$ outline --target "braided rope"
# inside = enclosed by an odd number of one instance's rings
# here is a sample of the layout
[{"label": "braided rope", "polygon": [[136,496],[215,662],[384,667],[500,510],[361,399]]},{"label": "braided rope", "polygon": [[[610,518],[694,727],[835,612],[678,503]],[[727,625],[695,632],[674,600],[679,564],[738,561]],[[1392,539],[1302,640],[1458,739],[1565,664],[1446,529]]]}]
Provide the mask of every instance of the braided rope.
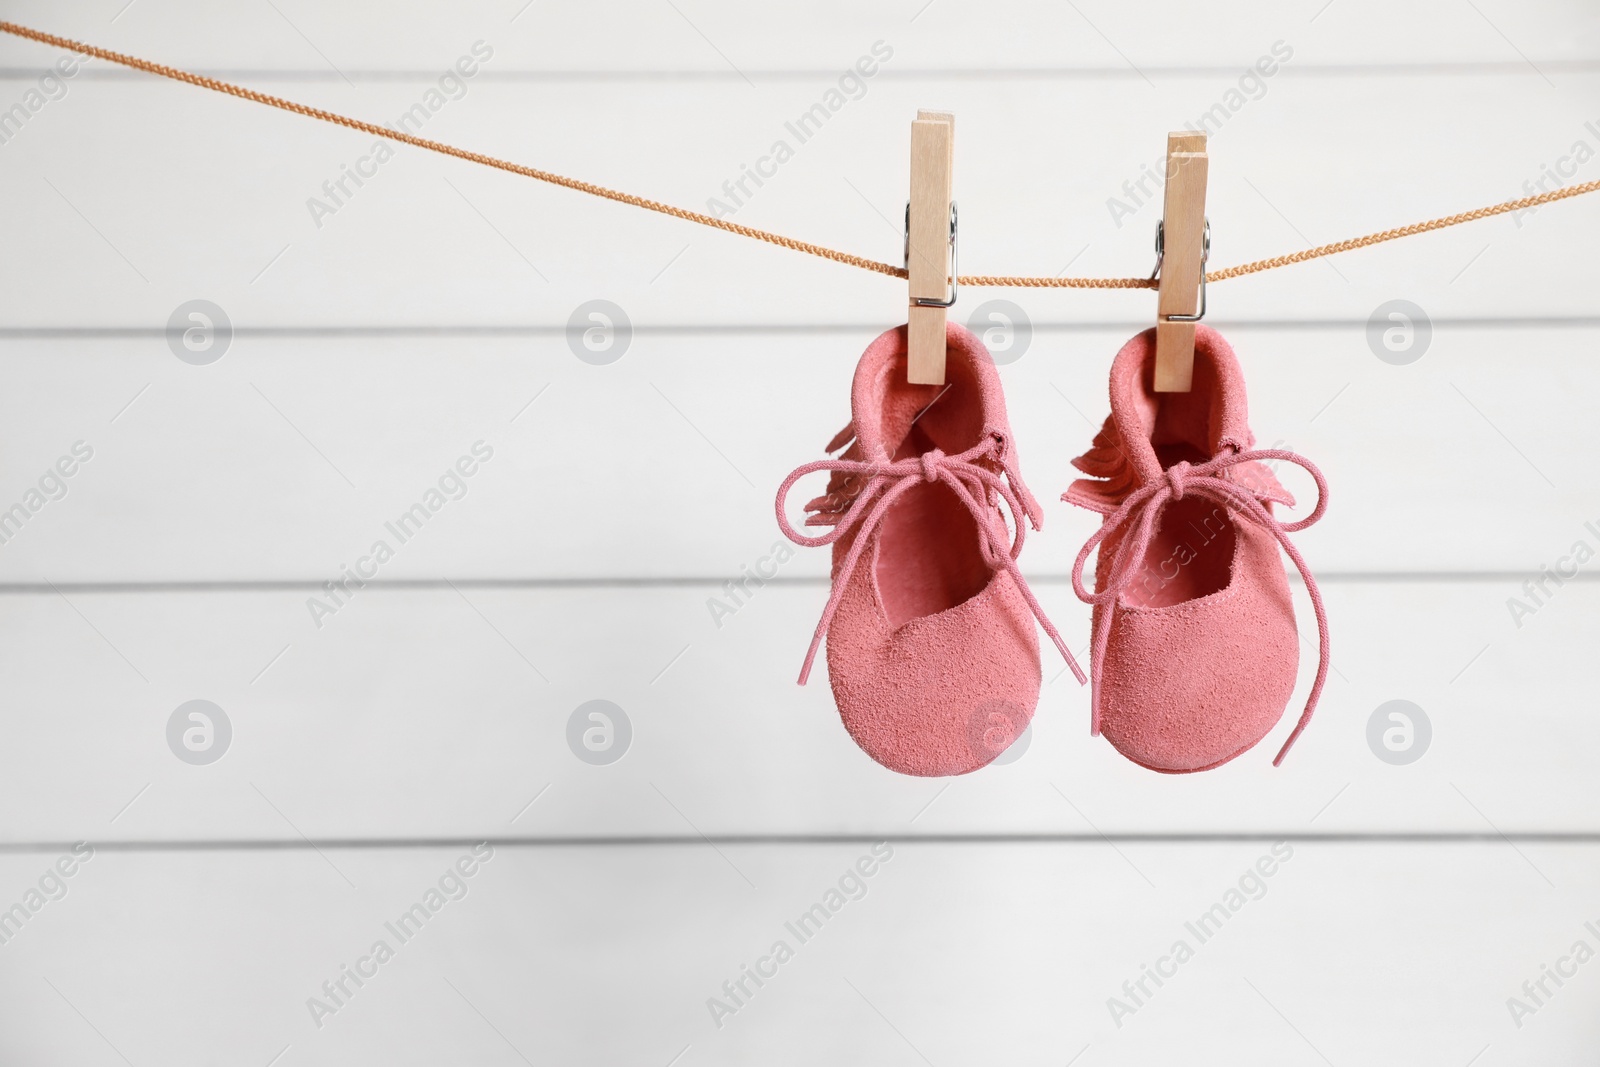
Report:
[{"label": "braided rope", "polygon": [[1252,262],[1208,273],[1207,282],[1226,280],[1298,263],[1503,214],[1525,210],[1547,203],[1579,196],[1600,190],[1599,180],[1498,204],[1318,247],[1282,256]]}]

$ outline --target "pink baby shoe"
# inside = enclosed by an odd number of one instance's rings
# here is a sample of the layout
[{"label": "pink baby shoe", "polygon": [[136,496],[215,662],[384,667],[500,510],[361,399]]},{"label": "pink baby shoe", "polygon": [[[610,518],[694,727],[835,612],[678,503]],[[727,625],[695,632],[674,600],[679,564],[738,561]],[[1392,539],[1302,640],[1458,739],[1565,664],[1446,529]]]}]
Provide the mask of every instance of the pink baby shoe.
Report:
[{"label": "pink baby shoe", "polygon": [[[980,339],[954,322],[947,325],[946,386],[908,384],[906,329],[886,331],[865,350],[854,376],[851,424],[827,446],[830,453],[850,445],[839,458],[804,464],[785,479],[777,494],[777,521],[787,537],[805,547],[833,545],[832,590],[799,674],[803,685],[825,633],[831,686],[845,727],[865,753],[889,769],[919,777],[962,774],[981,768],[1005,750],[1027,726],[1038,700],[1041,672],[1034,618],[1043,626],[1081,682],[1086,680],[1022,577],[1015,561],[1024,544],[1026,521],[1039,528],[1041,509],[1021,481],[998,373]],[[827,494],[808,503],[806,526],[831,526],[831,532],[811,538],[793,529],[786,515],[785,500],[797,479],[817,471],[831,471]],[[999,506],[1010,510],[1013,534]]]},{"label": "pink baby shoe", "polygon": [[[1154,391],[1155,329],[1129,340],[1115,359],[1110,376],[1111,413],[1090,451],[1073,462],[1088,478],[1075,481],[1063,499],[1106,516],[1079,554],[1072,575],[1078,597],[1093,605],[1091,734],[1102,733],[1127,759],[1156,771],[1180,773],[1216,768],[1254,746],[1279,722],[1296,682],[1299,644],[1290,593],[1279,545],[1299,568],[1314,608],[1319,632],[1319,667],[1304,711],[1275,760],[1278,765],[1311,719],[1328,670],[1329,641],[1322,598],[1307,565],[1287,535],[1314,524],[1325,511],[1327,489],[1322,474],[1304,457],[1278,449],[1252,450],[1243,377],[1232,349],[1216,331],[1201,325],[1196,332],[1193,388],[1184,394]],[[1286,461],[1308,470],[1319,489],[1316,506],[1305,518],[1286,524],[1273,517],[1272,504],[1293,505],[1293,499],[1262,461]],[[1088,555],[1098,548],[1095,593],[1085,590],[1081,576]]]}]

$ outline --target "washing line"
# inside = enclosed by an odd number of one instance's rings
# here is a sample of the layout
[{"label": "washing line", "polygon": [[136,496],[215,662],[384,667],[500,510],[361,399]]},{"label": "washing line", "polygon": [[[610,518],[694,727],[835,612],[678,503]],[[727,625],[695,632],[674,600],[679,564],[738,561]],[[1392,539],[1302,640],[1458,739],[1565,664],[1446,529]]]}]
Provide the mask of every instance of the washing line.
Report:
[{"label": "washing line", "polygon": [[[130,68],[334,124],[382,138],[702,225],[902,280],[908,276],[904,268],[751,227],[607,187],[438,142],[182,70],[1,20],[0,32],[62,48]],[[1221,282],[1382,243],[1531,208],[1600,191],[1600,179],[1329,244],[1205,273],[1206,282]],[[1152,277],[1125,278],[1001,275],[960,275],[955,279],[961,286],[1032,288],[1111,289],[1155,289],[1159,283]]]}]

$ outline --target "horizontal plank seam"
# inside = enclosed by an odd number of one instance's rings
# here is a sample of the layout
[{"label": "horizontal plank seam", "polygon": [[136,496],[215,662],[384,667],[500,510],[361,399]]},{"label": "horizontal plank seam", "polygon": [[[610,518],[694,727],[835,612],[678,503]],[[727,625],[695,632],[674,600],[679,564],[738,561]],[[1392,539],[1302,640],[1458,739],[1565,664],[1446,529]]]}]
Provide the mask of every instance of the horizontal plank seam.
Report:
[{"label": "horizontal plank seam", "polygon": [[[880,69],[873,78],[884,81],[949,80],[991,82],[1018,80],[1094,80],[1129,81],[1150,78],[1234,77],[1252,61],[1229,65],[1142,65],[1136,70],[1126,66],[941,68],[935,67]],[[764,70],[745,66],[740,71],[709,69],[649,69],[481,70],[473,79],[480,82],[577,82],[594,83],[767,81],[777,83],[834,79],[848,62],[834,68],[772,68]],[[1600,71],[1600,58],[1517,61],[1455,61],[1380,63],[1301,63],[1280,69],[1277,76],[1300,79],[1399,76],[1528,76],[1534,61],[1544,72],[1589,73]],[[430,81],[448,64],[432,68],[343,68],[338,72],[320,69],[228,67],[190,67],[191,72],[217,79],[309,83]],[[117,82],[138,80],[138,71],[90,68],[76,76],[83,80]],[[0,81],[36,80],[42,67],[0,66]]]},{"label": "horizontal plank seam", "polygon": [[[729,579],[724,576],[460,578],[379,579],[363,585],[363,591],[445,591],[455,588],[508,589],[675,588],[721,588]],[[234,580],[107,581],[0,582],[0,595],[23,596],[55,595],[59,592],[93,594],[137,594],[319,591],[326,579],[242,579]],[[1522,581],[1537,572],[1531,566],[1528,570],[1405,572],[1319,571],[1319,584],[1478,584]],[[830,582],[826,575],[777,577],[765,580],[762,585],[801,588],[823,588]],[[1029,573],[1029,582],[1038,585],[1070,585],[1070,576],[1064,573]],[[1581,572],[1563,582],[1585,584],[1600,582],[1600,572]],[[1291,581],[1299,583],[1298,575],[1290,574]]]},{"label": "horizontal plank seam", "polygon": [[[233,326],[233,339],[290,339],[355,337],[532,336],[564,337],[568,328],[566,323],[550,324],[335,325]],[[631,323],[633,336],[776,335],[852,334],[883,329],[882,320],[855,323]],[[0,326],[0,340],[165,340],[167,330],[162,326],[23,326]],[[1491,329],[1600,328],[1600,315],[1524,316],[1433,317],[1429,320],[1434,328]],[[1251,330],[1311,331],[1324,330],[1365,330],[1369,324],[1367,317],[1310,319],[1207,320],[1216,328],[1227,333]],[[1033,332],[1084,333],[1106,331],[1136,331],[1149,327],[1149,319],[1128,319],[1031,322]]]},{"label": "horizontal plank seam", "polygon": [[[98,852],[185,852],[346,850],[456,848],[486,841],[496,847],[555,848],[640,847],[670,847],[714,845],[851,845],[885,841],[907,844],[988,845],[997,844],[1189,844],[1277,842],[1348,844],[1557,844],[1600,845],[1600,831],[1518,831],[1502,833],[1470,831],[1305,832],[1281,831],[1050,833],[943,833],[909,834],[896,833],[541,836],[481,836],[222,839],[90,841]],[[68,852],[77,840],[0,843],[0,854]]]},{"label": "horizontal plank seam", "polygon": [[[566,335],[567,323],[509,323],[492,327],[477,323],[438,323],[434,325],[314,325],[248,326],[235,323],[233,337],[239,338],[379,338],[457,334],[464,336],[529,336],[533,334]],[[852,333],[863,330],[883,330],[883,321],[875,319],[860,322],[808,323],[630,323],[633,333],[690,336],[705,333]],[[1522,330],[1544,326],[1600,326],[1600,315],[1440,315],[1428,319],[1432,325],[1495,330]],[[166,339],[166,326],[0,326],[0,339],[63,338]],[[1215,330],[1366,330],[1368,318],[1209,318]],[[1051,331],[1142,330],[1151,324],[1147,318],[1081,318],[1077,320],[1038,320],[1029,324],[1036,331]]]}]

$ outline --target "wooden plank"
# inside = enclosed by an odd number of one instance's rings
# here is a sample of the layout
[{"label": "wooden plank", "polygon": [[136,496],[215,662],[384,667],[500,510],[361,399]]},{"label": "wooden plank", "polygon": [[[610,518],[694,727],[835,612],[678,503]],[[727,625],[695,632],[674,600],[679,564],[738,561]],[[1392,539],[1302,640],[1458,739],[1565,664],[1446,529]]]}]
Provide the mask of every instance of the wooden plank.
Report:
[{"label": "wooden plank", "polygon": [[[0,581],[328,580],[353,563],[480,441],[495,454],[383,570],[383,578],[722,578],[736,574],[778,540],[770,495],[790,469],[814,458],[848,417],[848,388],[856,358],[877,331],[673,334],[638,328],[616,363],[584,363],[564,335],[375,337],[238,335],[222,360],[205,367],[180,362],[162,337],[0,341],[0,513],[23,501],[78,440],[96,453],[68,482],[66,497],[46,503],[0,546]],[[1295,449],[1323,467],[1334,493],[1326,518],[1295,538],[1319,572],[1534,572],[1568,549],[1600,507],[1579,434],[1591,422],[1600,366],[1571,357],[1596,345],[1597,329],[1434,326],[1420,360],[1400,367],[1378,358],[1362,325],[1306,329],[1241,329],[1213,321],[1235,345],[1245,370],[1258,445]],[[1045,530],[1030,538],[1021,563],[1030,574],[1064,576],[1098,517],[1058,501],[1107,410],[1105,368],[1139,324],[1064,332],[1037,327],[1024,354],[1001,368],[1026,480],[1047,511]],[[785,576],[825,576],[826,552],[803,552],[783,567]],[[1052,312],[1050,298],[1019,294],[1017,310],[1037,323]],[[751,370],[767,363],[808,367],[794,380]],[[1310,481],[1286,469],[1286,485],[1305,497]],[[989,331],[970,306],[960,320]]]},{"label": "wooden plank", "polygon": [[[843,71],[876,38],[893,46],[908,65],[967,74],[1037,68],[1106,71],[1142,88],[1141,73],[1158,81],[1166,67],[1212,66],[1237,78],[1277,39],[1318,63],[1345,65],[1495,63],[1511,77],[1537,79],[1509,42],[1555,78],[1562,62],[1592,60],[1600,48],[1600,35],[1590,10],[1569,0],[1481,2],[1482,17],[1467,9],[1387,4],[1374,0],[1343,0],[1329,11],[1251,0],[1230,7],[1226,18],[1171,0],[1129,10],[1109,3],[1084,7],[1082,14],[1047,0],[1009,0],[986,9],[887,13],[839,2],[824,3],[809,20],[782,9],[746,11],[731,5],[697,2],[668,6],[636,3],[601,9],[572,0],[547,0],[530,9],[523,3],[474,0],[444,8],[418,0],[393,3],[377,21],[365,10],[287,1],[257,9],[179,0],[125,15],[52,4],[47,0],[21,0],[7,7],[9,19],[176,65],[314,71],[335,79],[334,66],[360,83],[363,71],[447,67],[460,47],[480,37],[496,45],[498,61],[519,71],[578,75],[645,70],[710,74],[738,84],[741,70],[757,82],[769,70]],[[29,46],[0,42],[11,62],[29,63],[39,54]]]},{"label": "wooden plank", "polygon": [[[1282,769],[1269,765],[1300,704],[1258,749],[1212,774],[1170,777],[1143,771],[1088,734],[1086,693],[1051,659],[1030,745],[1015,762],[945,783],[894,775],[865,757],[842,728],[821,670],[807,688],[793,682],[826,592],[818,585],[628,587],[358,589],[313,621],[308,590],[112,595],[75,590],[0,597],[0,639],[14,713],[0,766],[5,841],[555,835],[1224,832],[1573,831],[1600,830],[1600,810],[1587,757],[1600,739],[1582,668],[1600,625],[1600,584],[1585,580],[1548,588],[1535,611],[1513,619],[1506,602],[1526,595],[1513,580],[1456,583],[1334,583],[1323,588],[1334,631],[1334,669],[1318,716]],[[1410,700],[1433,724],[1430,746],[1418,762],[1391,766],[1370,747],[1368,726],[1382,704]],[[179,757],[167,732],[180,704],[211,700],[232,726],[223,758],[198,767]],[[578,709],[594,699],[613,702],[612,741],[629,725],[621,758],[602,766],[581,758],[568,734],[597,724]],[[1081,655],[1089,617],[1062,583],[1038,583],[1039,599]],[[1313,672],[1314,647],[1305,645],[1298,702]],[[1308,605],[1297,591],[1303,631],[1310,641]],[[205,728],[183,713],[178,729]]]},{"label": "wooden plank", "polygon": [[[219,303],[237,325],[564,325],[578,306],[602,297],[624,307],[634,324],[845,322],[886,327],[897,317],[903,282],[407,148],[378,166],[370,138],[181,85],[82,82],[43,109],[6,146],[0,191],[16,208],[0,273],[0,326],[162,327],[179,304],[200,297]],[[691,81],[658,85],[642,99],[633,84],[588,85],[582,110],[538,83],[480,83],[426,120],[426,135],[890,263],[901,261],[902,156],[905,115],[928,97],[931,79],[876,82],[802,140],[786,128],[820,101],[831,84],[785,83],[759,95]],[[1257,100],[1245,96],[1212,136],[1226,164],[1210,178],[1215,263],[1219,268],[1523,195],[1581,142],[1600,148],[1585,119],[1547,108],[1544,82],[1459,74],[1327,80],[1290,78],[1285,70]],[[1122,79],[951,83],[948,105],[973,116],[963,136],[964,270],[984,273],[1147,275],[1161,183],[1149,133],[1212,112],[1237,79],[1190,75],[1171,85],[1171,104],[1129,93]],[[1600,217],[1600,205],[1578,201],[1215,286],[1214,319],[1365,321],[1381,303],[1406,298],[1441,316],[1591,315],[1592,295],[1576,235]],[[1033,300],[1055,321],[1148,320],[1145,292],[968,290],[955,313],[964,316],[986,299]],[[273,82],[283,95],[391,122],[418,103],[433,82],[380,82],[353,94],[342,82]],[[1030,112],[1069,108],[1082,119],[1074,141],[1096,145],[1087,157],[1033,131]],[[1369,160],[1359,177],[1304,162],[1330,140]],[[1406,153],[1388,153],[1373,131],[1393,122],[1411,130]],[[1496,130],[1493,148],[1460,167],[1462,144],[1479,144],[1484,128]],[[1563,77],[1578,97],[1600,85],[1593,75]],[[345,172],[358,165],[377,173],[358,188]],[[214,151],[185,151],[201,131]],[[757,186],[747,167],[776,173]]]},{"label": "wooden plank", "polygon": [[[1466,1061],[1485,1049],[1512,1062],[1577,1062],[1594,1046],[1596,993],[1585,965],[1515,1025],[1506,1003],[1568,954],[1580,939],[1593,949],[1600,870],[1593,847],[1434,847],[1240,844],[1054,848],[1007,845],[942,846],[896,842],[883,860],[868,845],[774,848],[499,849],[484,863],[463,849],[265,853],[96,854],[8,945],[0,988],[12,1010],[0,1047],[9,1062],[266,1063],[275,1056],[299,1065],[566,1062],[818,1063],[852,1052],[886,1063],[985,1061],[1175,1062],[1194,1059],[1196,1048],[1226,1048],[1249,1062]],[[403,942],[387,929],[465,856],[475,865],[460,887]],[[34,884],[53,855],[0,857],[0,883],[8,903]],[[307,1002],[358,963],[370,974],[315,1025]],[[769,976],[716,1021],[706,1003],[759,963]],[[788,928],[818,903],[824,908],[804,942]],[[379,940],[394,952],[379,966],[368,955]],[[769,953],[782,940],[792,952],[775,968]],[[1159,966],[1168,974],[1159,987],[1143,971]],[[865,856],[871,878],[847,876]]]}]

